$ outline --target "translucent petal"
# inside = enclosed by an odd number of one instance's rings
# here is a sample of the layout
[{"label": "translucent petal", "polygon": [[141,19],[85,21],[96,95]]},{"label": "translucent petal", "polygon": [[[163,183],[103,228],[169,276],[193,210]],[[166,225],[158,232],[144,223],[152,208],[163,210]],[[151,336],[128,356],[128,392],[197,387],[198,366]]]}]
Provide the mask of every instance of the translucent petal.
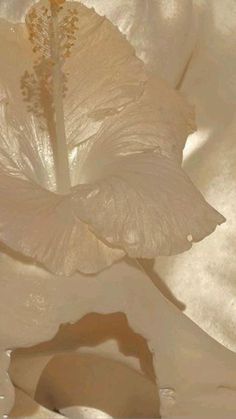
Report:
[{"label": "translucent petal", "polygon": [[77,269],[86,273],[96,272],[120,258],[126,253],[135,257],[153,257],[157,255],[178,253],[191,247],[191,242],[201,240],[223,221],[223,217],[207,205],[180,168],[183,147],[188,134],[193,130],[192,109],[188,107],[184,100],[158,79],[148,81],[142,63],[136,58],[130,45],[109,22],[78,3],[80,22],[78,44],[65,70],[70,78],[65,104],[67,131],[72,178],[74,187],[68,197],[54,194],[55,180],[51,142],[47,132],[41,132],[36,120],[24,108],[19,85],[23,70],[33,66],[33,58],[24,25],[11,26],[3,20],[0,26],[0,48],[3,58],[3,64],[0,68],[0,77],[2,108],[2,149],[0,153],[0,195],[2,199],[0,207],[0,240],[16,251],[24,254],[43,264],[54,272],[70,274]]},{"label": "translucent petal", "polygon": [[52,144],[47,130],[42,130],[40,122],[35,116],[27,111],[27,107],[23,100],[21,89],[21,80],[23,75],[26,70],[31,70],[33,63],[33,55],[25,29],[22,25],[13,25],[3,20],[0,20],[0,51],[2,59],[0,69],[0,164],[3,170],[16,176],[30,179],[40,184],[48,189],[55,190],[56,185],[55,181],[54,162],[52,150]]},{"label": "translucent petal", "polygon": [[195,0],[187,0],[117,0],[113,1],[101,0],[81,0],[86,5],[94,8],[98,13],[107,17],[117,26],[121,32],[125,34],[132,45],[134,46],[137,56],[141,58],[152,72],[160,75],[167,80],[173,85],[177,85],[181,79],[193,50],[196,41],[197,25],[194,7]]},{"label": "translucent petal", "polygon": [[103,238],[110,245],[124,249],[129,256],[134,257],[152,258],[158,255],[169,255],[185,251],[191,247],[192,243],[201,240],[215,229],[216,225],[221,223],[225,220],[220,214],[209,206],[174,160],[159,153],[145,152],[116,158],[105,167],[100,182],[89,185],[80,185],[75,188],[74,200],[77,206],[78,215],[98,236]]},{"label": "translucent petal", "polygon": [[[78,3],[73,3],[73,7],[77,7],[79,18],[79,31],[72,55],[66,63],[64,70],[69,80],[68,89],[65,101],[65,117],[68,143],[72,149],[73,145],[84,141],[97,131],[105,118],[120,111],[131,102],[136,100],[143,92],[146,75],[141,62],[135,56],[133,48],[112,24],[106,18],[102,18],[93,11]],[[31,72],[35,59],[25,26],[21,24],[12,24],[4,20],[0,20],[0,52],[1,56],[0,77],[0,99],[4,100],[10,110],[7,122],[8,127],[14,126],[14,135],[22,136],[22,132],[29,137],[25,140],[35,149],[39,148],[38,140],[40,135],[35,135],[35,121],[29,118],[29,113],[24,102],[20,86],[23,74],[27,71]],[[37,154],[31,154],[29,158],[33,167],[39,166]],[[40,134],[43,138],[49,150],[50,144],[48,131]],[[52,177],[52,166],[50,161],[50,167],[43,166],[48,172],[47,177]],[[26,119],[28,128],[24,127]],[[8,153],[12,154],[10,147]],[[69,2],[66,7],[71,7]],[[13,136],[12,131],[8,135]],[[17,112],[17,117],[13,114]],[[17,123],[13,120],[17,119]]]},{"label": "translucent petal", "polygon": [[[73,143],[79,144],[96,132],[106,117],[122,110],[126,105],[135,100],[142,94],[146,77],[142,63],[135,57],[133,49],[125,39],[111,23],[83,5],[77,4],[80,22],[77,43],[74,47],[74,53],[67,63],[65,71],[69,80],[69,84],[65,102],[65,116],[68,142],[73,149]],[[52,141],[47,130],[40,129],[40,122],[27,111],[27,104],[24,103],[21,88],[21,80],[25,71],[31,71],[35,59],[25,26],[21,24],[13,24],[0,19],[0,54],[2,58],[0,69],[1,135],[1,141],[5,143],[4,152],[11,161],[14,152],[14,164],[19,171],[18,175],[28,177],[50,190],[56,189],[52,147]],[[74,150],[69,149],[70,157],[73,161]],[[4,163],[10,165],[6,161],[4,156]],[[70,3],[66,6],[70,8]]]},{"label": "translucent petal", "polygon": [[52,271],[58,274],[64,273],[69,274],[78,269],[85,273],[93,273],[98,271],[109,265],[115,260],[121,258],[125,252],[115,249],[109,248],[99,240],[90,232],[88,228],[76,215],[73,206],[73,201],[70,195],[66,197],[57,195],[43,189],[33,183],[2,174],[0,176],[0,194],[1,198],[0,213],[0,239],[14,250],[24,254],[42,263]]},{"label": "translucent petal", "polygon": [[143,92],[144,87],[144,83],[147,79],[142,62],[135,57],[135,52],[124,36],[119,33],[116,27],[111,24],[107,19],[98,15],[80,4],[78,6],[79,26],[78,41],[75,45],[71,57],[65,64],[65,71],[68,76],[69,83],[65,103],[65,112],[68,141],[71,146],[76,145],[80,142],[84,141],[97,132],[104,119],[121,111],[128,104],[138,99]]},{"label": "translucent petal", "polygon": [[25,13],[28,8],[29,7],[38,0],[2,0],[0,4],[0,17],[4,17],[4,18],[13,22],[23,21],[24,19]]},{"label": "translucent petal", "polygon": [[[113,1],[103,0],[77,0],[89,7],[94,7],[97,13],[108,18],[124,34],[135,49],[137,56],[143,60],[150,70],[160,75],[174,85],[178,84],[181,79],[190,58],[196,42],[197,30],[197,14],[195,10],[197,1],[187,0],[120,0]],[[12,21],[23,21],[26,9],[37,0],[1,0],[0,5],[0,15]]]},{"label": "translucent petal", "polygon": [[73,184],[84,183],[89,183],[103,176],[103,168],[115,158],[125,155],[147,151],[158,151],[165,155],[172,157],[181,164],[182,160],[182,152],[187,136],[195,129],[194,116],[193,110],[179,94],[171,88],[163,81],[157,78],[152,78],[146,83],[144,92],[140,99],[127,107],[123,111],[116,115],[105,120],[97,134],[90,138],[90,140],[82,144],[74,151],[72,169],[72,174]]},{"label": "translucent petal", "polygon": [[29,179],[41,185],[47,189],[52,191],[56,189],[56,181],[55,176],[53,152],[49,136],[47,133],[40,128],[39,121],[31,115],[23,113],[13,106],[10,111],[4,99],[0,105],[0,168],[6,173],[24,179]]}]

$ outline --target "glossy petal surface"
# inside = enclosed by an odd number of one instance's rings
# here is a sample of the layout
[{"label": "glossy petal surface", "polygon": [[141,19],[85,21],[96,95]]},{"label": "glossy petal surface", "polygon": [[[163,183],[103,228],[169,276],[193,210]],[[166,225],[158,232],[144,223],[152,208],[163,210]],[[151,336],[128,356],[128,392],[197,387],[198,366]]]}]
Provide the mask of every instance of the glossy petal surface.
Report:
[{"label": "glossy petal surface", "polygon": [[[142,59],[151,71],[160,75],[174,86],[178,84],[184,73],[197,39],[198,24],[195,12],[195,4],[198,0],[131,0],[117,0],[113,1],[103,0],[80,0],[80,2],[89,7],[94,7],[97,13],[108,18],[124,34],[135,49],[137,56]],[[25,12],[29,6],[33,4],[37,0],[2,0],[0,6],[0,16],[3,16],[13,21],[23,21]]]},{"label": "glossy petal surface", "polygon": [[142,63],[135,56],[132,47],[111,23],[83,5],[74,3],[79,11],[79,27],[78,40],[71,57],[65,65],[65,70],[69,77],[68,90],[65,101],[66,128],[72,183],[71,193],[67,197],[54,194],[56,188],[53,157],[53,145],[48,131],[42,129],[36,117],[29,114],[23,102],[20,87],[21,77],[25,70],[32,68],[34,61],[25,26],[21,24],[13,25],[1,20],[0,50],[4,59],[0,69],[2,149],[0,156],[1,197],[0,214],[0,239],[9,247],[32,258],[54,272],[70,274],[77,269],[86,273],[97,272],[123,256],[125,252],[134,257],[153,257],[160,254],[174,254],[188,249],[193,241],[199,241],[215,229],[216,225],[222,223],[224,218],[208,206],[181,169],[182,152],[187,136],[194,128],[192,110],[179,95],[158,78],[150,78],[146,73]]},{"label": "glossy petal surface", "polygon": [[78,216],[86,222],[97,235],[113,246],[124,249],[129,256],[134,257],[151,258],[158,254],[165,255],[175,254],[189,249],[193,241],[199,241],[212,232],[216,225],[224,221],[223,217],[209,206],[184,173],[172,159],[166,157],[159,153],[145,152],[122,157],[112,161],[106,168],[106,176],[98,183],[76,188],[75,200],[78,204]]}]

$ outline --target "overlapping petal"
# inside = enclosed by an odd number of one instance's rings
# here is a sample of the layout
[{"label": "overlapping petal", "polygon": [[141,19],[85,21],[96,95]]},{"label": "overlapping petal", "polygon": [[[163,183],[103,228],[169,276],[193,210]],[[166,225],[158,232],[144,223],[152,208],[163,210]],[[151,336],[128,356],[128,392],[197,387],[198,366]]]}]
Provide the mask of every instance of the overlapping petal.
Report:
[{"label": "overlapping petal", "polygon": [[[87,8],[81,4],[72,2],[73,7],[77,7],[79,18],[79,30],[77,36],[77,42],[74,48],[73,54],[66,64],[64,69],[69,79],[68,91],[65,102],[65,118],[68,143],[70,152],[74,145],[84,141],[96,132],[105,118],[120,111],[131,102],[137,99],[142,94],[147,77],[144,70],[142,62],[135,57],[134,50],[125,39],[108,20],[98,15],[92,10]],[[26,27],[22,24],[13,25],[1,19],[0,30],[0,49],[2,58],[0,69],[0,87],[1,97],[5,96],[10,109],[14,103],[14,110],[9,112],[8,125],[15,125],[16,111],[18,122],[18,130],[25,131],[25,120],[29,120],[29,114],[20,89],[22,77],[25,71],[31,71],[35,61],[35,57],[32,51],[32,46],[29,41]],[[38,147],[38,136],[34,132],[34,126],[31,130],[32,135],[26,135],[28,142]],[[44,135],[44,141],[48,143],[48,135],[46,131],[40,135]],[[39,5],[45,3],[41,1]]]},{"label": "overlapping petal", "polygon": [[191,247],[191,242],[200,240],[216,228],[225,219],[209,206],[181,169],[182,150],[188,134],[193,130],[192,109],[187,106],[184,100],[159,79],[152,79],[146,74],[142,63],[136,58],[130,45],[106,19],[98,16],[94,11],[78,4],[80,27],[75,52],[66,67],[69,77],[69,86],[65,102],[66,126],[72,183],[71,193],[65,196],[56,195],[52,147],[49,134],[41,129],[36,118],[28,113],[23,103],[19,86],[23,70],[33,66],[33,58],[24,25],[10,25],[2,20],[0,27],[0,49],[5,62],[0,70],[2,130],[0,154],[0,240],[13,249],[34,259],[54,272],[70,274],[77,269],[86,273],[97,272],[120,258],[126,253],[133,257],[153,257],[160,254],[171,254],[181,252]]},{"label": "overlapping petal", "polygon": [[174,160],[165,156],[158,152],[144,152],[123,157],[111,162],[105,169],[105,176],[98,183],[76,187],[77,192],[74,199],[78,204],[78,216],[85,221],[97,235],[113,246],[124,249],[130,257],[152,258],[158,255],[169,255],[179,253],[190,248],[193,241],[199,241],[214,230],[216,225],[221,223],[225,220],[218,212],[213,210],[206,202]]},{"label": "overlapping petal", "polygon": [[160,75],[173,85],[176,86],[180,80],[190,57],[196,40],[197,27],[194,12],[194,0],[128,0],[118,0],[111,2],[104,0],[81,0],[86,5],[92,7],[100,14],[108,17],[114,24],[118,26],[119,30],[126,35],[129,42],[133,45],[138,56],[143,60],[150,70]]},{"label": "overlapping petal", "polygon": [[89,229],[87,225],[80,220],[74,210],[71,194],[66,197],[57,195],[42,188],[34,183],[0,173],[0,193],[3,198],[0,207],[0,235],[1,241],[5,243],[14,250],[22,253],[42,263],[52,271],[58,274],[69,274],[78,268],[85,273],[93,273],[102,269],[123,256],[124,252],[121,250],[108,247],[95,237]]}]

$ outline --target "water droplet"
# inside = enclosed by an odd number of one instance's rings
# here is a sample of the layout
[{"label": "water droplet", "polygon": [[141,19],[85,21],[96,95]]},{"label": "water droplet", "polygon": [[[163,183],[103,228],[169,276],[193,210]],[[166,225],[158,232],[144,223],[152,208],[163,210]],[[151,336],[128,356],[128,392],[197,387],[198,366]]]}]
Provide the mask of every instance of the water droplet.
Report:
[{"label": "water droplet", "polygon": [[133,231],[127,231],[125,234],[124,239],[126,243],[130,246],[135,247],[137,246],[139,242],[137,234]]},{"label": "water droplet", "polygon": [[161,149],[160,146],[158,146],[154,149],[154,153],[159,153],[157,154],[161,153]]},{"label": "water droplet", "polygon": [[101,189],[97,188],[93,190],[87,195],[87,199],[92,198],[99,194],[100,190]]},{"label": "water droplet", "polygon": [[5,396],[4,398],[4,395],[0,395],[0,400],[4,400]]},{"label": "water droplet", "polygon": [[159,391],[161,402],[165,407],[170,407],[174,405],[176,401],[176,393],[174,389],[170,388],[161,388]]},{"label": "water droplet", "polygon": [[193,240],[193,238],[191,234],[190,233],[187,237],[187,240],[190,242],[194,241]]}]

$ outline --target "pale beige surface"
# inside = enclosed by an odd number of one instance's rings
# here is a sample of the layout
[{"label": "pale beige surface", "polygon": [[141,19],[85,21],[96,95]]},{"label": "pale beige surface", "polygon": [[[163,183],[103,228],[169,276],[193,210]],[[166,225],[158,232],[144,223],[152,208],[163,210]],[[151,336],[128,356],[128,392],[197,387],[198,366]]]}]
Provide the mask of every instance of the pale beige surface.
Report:
[{"label": "pale beige surface", "polygon": [[[61,354],[56,354],[38,378],[36,395],[30,395],[30,390],[25,387],[24,375],[30,373],[34,367],[33,362],[22,370],[22,374],[18,381],[23,391],[16,387],[16,399],[14,408],[10,414],[10,418],[35,418],[56,419],[62,417],[53,410],[59,411],[68,418],[98,419],[116,417],[149,417],[156,418],[159,410],[157,392],[155,384],[136,371],[119,362],[92,354],[67,353]],[[41,354],[34,358],[35,365]]]},{"label": "pale beige surface", "polygon": [[39,405],[34,401],[25,393],[19,389],[15,389],[15,395],[16,399],[14,408],[9,416],[9,419],[59,419],[65,417],[52,411],[51,411]]},{"label": "pale beige surface", "polygon": [[236,34],[235,24],[236,14],[235,1],[213,1],[206,4],[201,20],[201,34],[182,87],[192,103],[196,105],[198,133],[189,139],[186,155],[185,168],[193,180],[211,203],[226,217],[227,221],[215,234],[200,243],[188,253],[169,259],[156,259],[156,270],[172,290],[180,301],[186,304],[186,314],[217,340],[234,351],[236,350],[235,317],[236,273],[235,254],[236,232],[236,179],[235,175],[236,149],[236,118],[235,114],[236,94],[236,50],[235,46]]},{"label": "pale beige surface", "polygon": [[35,396],[36,400],[41,404],[51,409],[55,408],[61,412],[65,413],[74,406],[78,406],[78,415],[80,407],[85,406],[96,409],[103,412],[111,417],[118,418],[155,418],[159,417],[159,407],[158,388],[155,383],[146,378],[145,376],[121,363],[114,360],[109,359],[93,354],[64,353],[56,355],[47,365],[40,378]]},{"label": "pale beige surface", "polygon": [[[236,385],[236,360],[234,355],[222,347],[206,335],[162,296],[158,289],[154,287],[147,276],[136,268],[124,263],[118,264],[89,280],[78,274],[69,278],[55,277],[43,270],[20,262],[15,262],[6,256],[2,256],[1,265],[4,270],[4,279],[1,279],[2,296],[0,304],[0,325],[2,336],[6,336],[1,346],[20,347],[32,345],[52,338],[61,323],[77,321],[87,313],[93,311],[100,313],[122,312],[126,314],[131,328],[145,338],[154,357],[154,366],[159,384],[162,414],[189,416],[193,411],[200,415],[212,414],[214,418],[231,418],[235,410],[234,389]],[[6,413],[11,404],[7,398],[11,389],[7,382],[5,388],[2,389],[5,399],[1,400],[1,414]],[[16,315],[8,308],[14,306]],[[4,321],[7,312],[9,322]],[[3,377],[4,368],[0,372]]]}]

